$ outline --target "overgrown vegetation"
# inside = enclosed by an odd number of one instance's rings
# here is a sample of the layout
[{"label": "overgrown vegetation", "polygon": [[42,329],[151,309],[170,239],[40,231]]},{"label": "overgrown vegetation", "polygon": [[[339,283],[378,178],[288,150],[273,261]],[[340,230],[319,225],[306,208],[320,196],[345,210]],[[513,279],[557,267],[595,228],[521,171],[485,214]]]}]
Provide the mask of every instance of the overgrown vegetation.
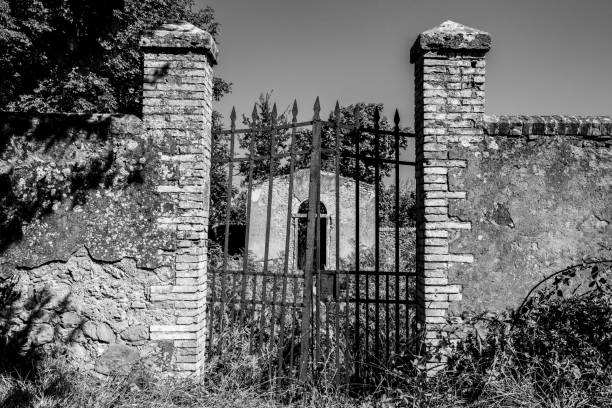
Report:
[{"label": "overgrown vegetation", "polygon": [[571,267],[545,282],[514,312],[501,316],[473,319],[475,329],[467,335],[452,354],[448,367],[427,380],[416,358],[409,364],[390,370],[364,393],[356,389],[338,388],[327,382],[304,384],[294,380],[270,381],[266,367],[277,359],[275,350],[266,350],[254,356],[249,350],[247,338],[239,332],[235,332],[222,357],[211,362],[200,380],[173,379],[156,377],[141,367],[136,367],[130,375],[97,380],[77,371],[66,364],[59,349],[37,364],[29,374],[18,375],[6,370],[0,375],[0,405],[6,407],[275,407],[283,406],[342,407],[459,407],[611,407],[612,396],[612,292],[608,283],[612,262]]},{"label": "overgrown vegetation", "polygon": [[[58,112],[115,112],[139,114],[142,89],[141,54],[138,43],[140,36],[147,29],[156,27],[171,20],[186,20],[216,36],[220,30],[211,7],[195,10],[195,0],[111,0],[107,1],[79,0],[34,0],[28,1],[0,0],[0,81],[0,109],[15,111]],[[216,100],[230,91],[231,84],[215,77],[214,96]]]}]

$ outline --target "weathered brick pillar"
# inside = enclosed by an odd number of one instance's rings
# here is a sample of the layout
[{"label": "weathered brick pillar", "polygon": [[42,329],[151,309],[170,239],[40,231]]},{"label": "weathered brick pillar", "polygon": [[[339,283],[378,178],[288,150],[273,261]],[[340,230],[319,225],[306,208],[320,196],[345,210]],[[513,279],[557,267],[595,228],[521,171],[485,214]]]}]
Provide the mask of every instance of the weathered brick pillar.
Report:
[{"label": "weathered brick pillar", "polygon": [[460,321],[460,311],[453,307],[453,303],[461,299],[462,286],[449,280],[449,269],[457,264],[473,262],[473,255],[468,253],[455,253],[449,246],[455,234],[471,228],[469,220],[453,218],[453,206],[456,201],[468,199],[465,191],[454,191],[449,182],[449,175],[457,168],[465,167],[467,161],[453,157],[453,147],[459,145],[465,146],[482,139],[483,131],[479,124],[483,121],[485,98],[485,55],[490,48],[491,40],[489,34],[447,20],[439,26],[421,34],[411,49],[411,62],[415,64],[415,121],[416,135],[417,223],[417,324],[422,336],[421,351],[427,354],[427,369],[433,369],[447,361],[444,353],[448,332],[453,323]]},{"label": "weathered brick pillar", "polygon": [[178,372],[200,372],[205,356],[205,314],[207,262],[206,247],[209,206],[213,67],[218,53],[217,46],[210,34],[188,23],[182,22],[166,24],[142,37],[140,44],[144,53],[143,122],[149,137],[157,149],[157,191],[162,197],[157,220],[159,227],[164,229],[174,241],[173,281],[151,287],[151,301],[160,305],[160,324],[150,325],[151,341],[165,341],[173,346],[172,369]]}]

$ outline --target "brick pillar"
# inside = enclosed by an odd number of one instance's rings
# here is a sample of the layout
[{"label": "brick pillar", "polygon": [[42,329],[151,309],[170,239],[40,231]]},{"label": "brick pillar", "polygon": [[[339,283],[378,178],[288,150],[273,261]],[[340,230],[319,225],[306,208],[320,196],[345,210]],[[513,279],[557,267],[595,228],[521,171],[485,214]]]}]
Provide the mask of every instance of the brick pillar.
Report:
[{"label": "brick pillar", "polygon": [[205,314],[207,265],[206,246],[209,211],[212,95],[212,66],[216,63],[217,47],[210,34],[188,23],[181,22],[167,24],[141,37],[140,45],[144,53],[143,120],[147,134],[157,149],[156,165],[158,170],[156,185],[161,201],[156,213],[158,226],[166,231],[174,244],[172,281],[150,287],[151,302],[159,306],[159,322],[150,326],[150,340],[169,344],[172,351],[170,370],[185,373],[199,373],[205,357]]},{"label": "brick pillar", "polygon": [[458,231],[471,229],[471,222],[453,217],[452,208],[455,200],[467,200],[466,191],[454,191],[447,178],[453,169],[467,166],[466,160],[453,158],[453,147],[459,145],[465,146],[482,139],[483,131],[479,124],[483,121],[485,97],[485,55],[490,48],[490,34],[449,21],[420,35],[411,49],[411,62],[415,64],[415,100],[417,212],[417,323],[421,336],[421,352],[426,353],[428,370],[434,369],[447,361],[444,351],[447,344],[449,328],[460,320],[459,311],[452,303],[461,300],[462,286],[449,281],[449,269],[452,265],[473,262],[473,254],[453,253],[449,250],[449,244]]}]

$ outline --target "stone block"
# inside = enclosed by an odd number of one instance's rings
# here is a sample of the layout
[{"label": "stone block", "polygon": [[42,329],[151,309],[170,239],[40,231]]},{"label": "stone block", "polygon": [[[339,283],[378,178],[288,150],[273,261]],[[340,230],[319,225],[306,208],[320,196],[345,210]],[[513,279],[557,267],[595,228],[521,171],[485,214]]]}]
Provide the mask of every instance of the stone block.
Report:
[{"label": "stone block", "polygon": [[104,375],[109,375],[113,374],[126,375],[130,372],[134,364],[140,359],[140,355],[137,349],[125,345],[117,344],[111,344],[108,348],[97,360],[95,366],[95,371]]}]

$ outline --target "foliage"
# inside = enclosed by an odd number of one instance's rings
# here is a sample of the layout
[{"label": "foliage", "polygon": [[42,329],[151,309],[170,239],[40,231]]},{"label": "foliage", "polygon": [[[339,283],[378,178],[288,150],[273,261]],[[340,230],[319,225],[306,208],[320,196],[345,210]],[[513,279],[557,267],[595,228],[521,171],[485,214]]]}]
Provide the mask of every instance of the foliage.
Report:
[{"label": "foliage", "polygon": [[449,367],[437,376],[436,385],[445,388],[445,392],[469,406],[532,406],[543,407],[570,406],[595,407],[608,406],[612,392],[612,288],[608,283],[612,270],[612,261],[600,261],[576,265],[554,274],[537,285],[522,305],[509,315],[475,320],[475,327],[480,327],[463,340],[451,358]]},{"label": "foliage", "polygon": [[399,186],[399,205],[396,212],[396,185],[392,184],[386,188],[383,186],[380,191],[381,195],[380,200],[380,212],[381,224],[395,227],[397,221],[399,227],[405,227],[414,226],[416,221],[416,198],[414,189],[409,183],[405,183]]},{"label": "foliage", "polygon": [[[193,10],[195,0],[111,0],[107,1],[83,0],[36,0],[30,1],[0,0],[0,68],[0,110],[51,112],[117,112],[138,114],[140,110],[140,98],[142,84],[141,55],[138,44],[139,38],[145,29],[157,26],[170,20],[186,20],[208,31],[214,36],[218,34],[219,26],[210,7],[197,11]],[[231,85],[219,78],[214,79],[214,95],[216,100],[230,91]]]}]

